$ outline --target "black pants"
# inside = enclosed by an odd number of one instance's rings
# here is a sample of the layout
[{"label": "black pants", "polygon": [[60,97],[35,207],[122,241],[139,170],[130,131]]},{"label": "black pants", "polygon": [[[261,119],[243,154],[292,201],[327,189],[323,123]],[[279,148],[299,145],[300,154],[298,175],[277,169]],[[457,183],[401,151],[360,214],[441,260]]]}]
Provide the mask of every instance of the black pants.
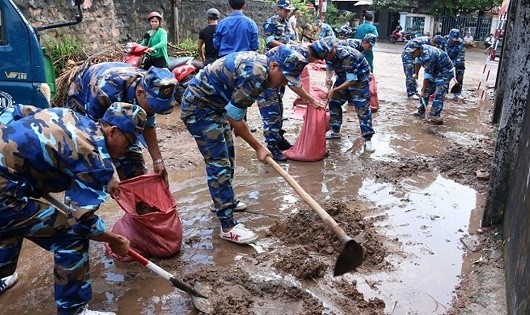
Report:
[{"label": "black pants", "polygon": [[168,64],[166,62],[164,57],[163,56],[161,57],[155,57],[157,58],[151,57],[147,57],[144,62],[143,67],[143,69],[148,70],[149,70],[150,67],[153,66],[161,68],[168,68]]}]

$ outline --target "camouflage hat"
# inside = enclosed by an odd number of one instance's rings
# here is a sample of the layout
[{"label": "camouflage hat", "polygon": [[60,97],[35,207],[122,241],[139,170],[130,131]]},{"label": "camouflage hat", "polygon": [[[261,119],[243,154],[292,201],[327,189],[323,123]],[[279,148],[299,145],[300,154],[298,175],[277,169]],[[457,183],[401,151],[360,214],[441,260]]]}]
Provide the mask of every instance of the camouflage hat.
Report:
[{"label": "camouflage hat", "polygon": [[323,38],[318,40],[309,45],[310,46],[316,55],[321,59],[326,59],[327,55],[331,52],[335,44],[334,41],[335,40],[331,37],[325,37]]},{"label": "camouflage hat", "polygon": [[411,53],[414,52],[414,51],[422,46],[422,44],[420,41],[413,39],[406,44],[404,51],[407,53]]},{"label": "camouflage hat", "polygon": [[362,40],[364,42],[368,42],[371,46],[375,46],[376,44],[377,36],[373,34],[369,33],[367,34],[366,34]]},{"label": "camouflage hat", "polygon": [[291,10],[293,10],[295,8],[291,3],[289,0],[279,0],[278,3],[278,7],[282,9]]},{"label": "camouflage hat", "polygon": [[172,112],[175,106],[174,95],[176,85],[178,83],[173,74],[167,68],[159,68],[152,66],[144,75],[141,81],[141,85],[147,94],[147,100],[150,108],[157,114],[168,114]]},{"label": "camouflage hat", "polygon": [[296,52],[285,45],[281,45],[275,54],[269,58],[274,61],[278,62],[280,66],[282,73],[292,86],[301,86],[300,75],[304,68],[308,63],[306,59],[300,53]]},{"label": "camouflage hat", "polygon": [[448,38],[452,40],[457,40],[460,36],[460,31],[458,29],[454,28],[452,29],[451,29],[448,35]]},{"label": "camouflage hat", "polygon": [[101,120],[118,128],[124,133],[134,134],[139,142],[145,147],[147,147],[143,134],[144,128],[147,118],[146,112],[139,106],[121,102],[114,102],[106,111]]},{"label": "camouflage hat", "polygon": [[432,42],[438,47],[442,46],[444,42],[445,41],[443,36],[439,35],[436,35],[432,37]]}]

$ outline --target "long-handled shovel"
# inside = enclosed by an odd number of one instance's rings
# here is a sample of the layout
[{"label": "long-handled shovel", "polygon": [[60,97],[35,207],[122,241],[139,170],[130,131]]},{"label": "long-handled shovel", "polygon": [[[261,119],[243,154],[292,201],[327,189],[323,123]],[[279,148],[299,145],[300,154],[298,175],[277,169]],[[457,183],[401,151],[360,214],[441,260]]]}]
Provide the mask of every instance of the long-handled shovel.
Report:
[{"label": "long-handled shovel", "polygon": [[206,299],[206,297],[200,293],[195,289],[188,284],[182,281],[177,279],[170,273],[166,271],[160,267],[144,257],[132,249],[129,249],[128,255],[139,263],[146,267],[158,275],[167,280],[175,287],[192,295]]},{"label": "long-handled shovel", "polygon": [[[192,295],[204,298],[207,298],[188,284],[180,280],[176,279],[173,275],[147,259],[131,248],[130,247],[128,255],[136,261],[170,282],[174,286],[179,289]],[[54,206],[60,211],[64,213],[68,212],[67,206],[55,198],[48,194],[47,194],[42,197],[49,202]]]},{"label": "long-handled shovel", "polygon": [[333,232],[339,239],[343,247],[343,249],[337,259],[334,270],[334,276],[338,276],[353,270],[361,264],[363,260],[364,251],[360,244],[359,244],[345,233],[343,229],[340,228],[336,222],[311,196],[307,194],[299,184],[284,170],[269,156],[265,159],[288,183],[300,196],[321,218],[324,222]]}]

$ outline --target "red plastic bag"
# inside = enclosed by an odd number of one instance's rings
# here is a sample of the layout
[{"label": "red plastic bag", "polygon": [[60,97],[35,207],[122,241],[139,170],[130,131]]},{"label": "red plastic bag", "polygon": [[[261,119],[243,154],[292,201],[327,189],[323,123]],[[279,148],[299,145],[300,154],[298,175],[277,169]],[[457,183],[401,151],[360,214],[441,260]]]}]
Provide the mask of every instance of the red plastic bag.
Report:
[{"label": "red plastic bag", "polygon": [[307,106],[307,108],[303,124],[302,129],[298,138],[292,148],[283,152],[286,157],[291,160],[311,162],[314,161],[318,161],[324,158],[327,152],[326,145],[326,139],[325,135],[329,122],[326,116],[326,110],[321,109],[317,110],[311,106]]},{"label": "red plastic bag", "polygon": [[379,108],[379,104],[377,92],[377,83],[375,78],[376,77],[372,75],[372,77],[370,81],[370,95],[371,93],[370,102],[370,106],[372,113],[373,113],[377,112]]},{"label": "red plastic bag", "polygon": [[[144,256],[157,257],[168,257],[180,252],[182,240],[182,227],[179,215],[176,209],[177,203],[166,186],[162,176],[152,173],[122,181],[119,185],[119,192],[116,201],[126,213],[117,221],[112,229],[114,233],[122,235],[130,241],[130,246]],[[128,257],[121,258],[115,255],[107,244],[107,253],[120,260],[126,262],[133,261]]]},{"label": "red plastic bag", "polygon": [[[294,109],[294,113],[292,117],[292,118],[297,119],[303,120],[305,115],[307,106],[309,105],[307,101],[299,97],[297,97],[293,102]],[[309,94],[318,99],[323,100],[321,101],[326,101],[327,96],[327,92],[321,88],[315,86],[311,86],[305,91],[309,91]]]}]

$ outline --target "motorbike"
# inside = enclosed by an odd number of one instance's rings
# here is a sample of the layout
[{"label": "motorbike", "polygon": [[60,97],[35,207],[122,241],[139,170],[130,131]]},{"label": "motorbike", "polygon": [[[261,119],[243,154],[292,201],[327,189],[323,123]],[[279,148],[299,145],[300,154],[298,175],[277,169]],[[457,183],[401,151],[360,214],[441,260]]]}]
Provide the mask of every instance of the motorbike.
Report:
[{"label": "motorbike", "polygon": [[339,28],[334,28],[335,33],[338,38],[342,39],[355,38],[355,33],[356,29],[348,26],[343,26]]},{"label": "motorbike", "polygon": [[400,31],[394,30],[396,31],[393,31],[389,38],[389,42],[391,43],[402,42],[408,41],[416,37],[416,34],[411,32],[406,32],[404,33]]},{"label": "motorbike", "polygon": [[[178,82],[175,93],[175,100],[179,103],[186,88],[189,82],[203,67],[202,62],[196,60],[192,57],[169,57],[169,61],[168,68],[172,73]],[[135,42],[133,42],[129,34],[127,34],[127,42],[124,47],[124,54],[121,61],[135,67],[141,67],[144,59],[147,55],[147,51],[149,47],[141,45]]]}]

